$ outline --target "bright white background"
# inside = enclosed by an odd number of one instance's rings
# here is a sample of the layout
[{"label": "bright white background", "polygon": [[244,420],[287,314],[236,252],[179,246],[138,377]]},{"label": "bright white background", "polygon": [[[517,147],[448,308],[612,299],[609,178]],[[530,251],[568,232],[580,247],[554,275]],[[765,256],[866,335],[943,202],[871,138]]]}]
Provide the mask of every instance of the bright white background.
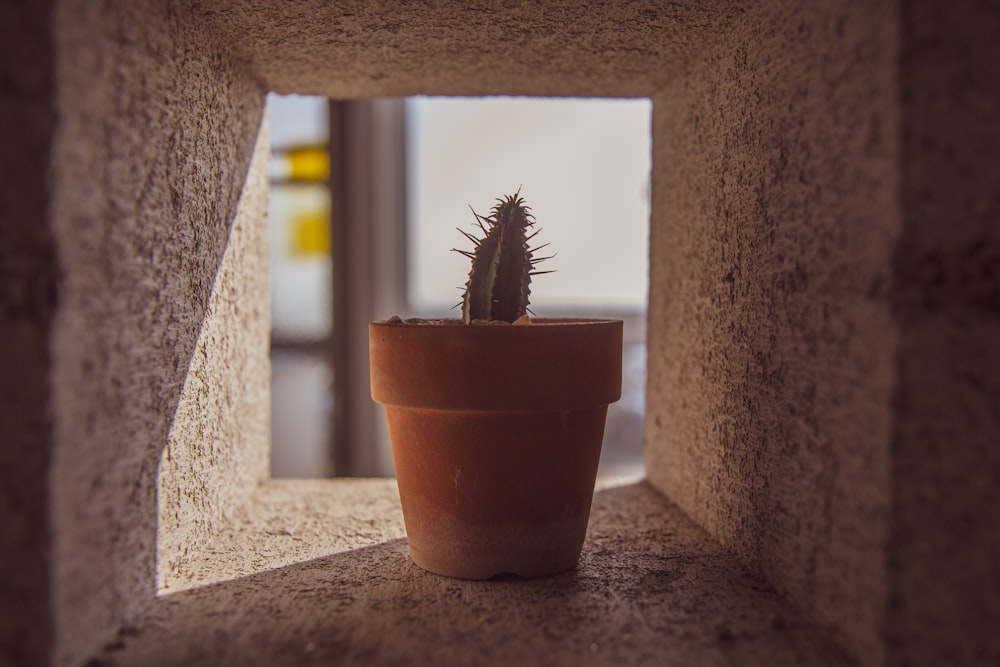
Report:
[{"label": "bright white background", "polygon": [[468,260],[450,248],[471,248],[455,227],[478,233],[470,207],[487,216],[498,197],[514,193],[519,187],[541,230],[534,242],[551,244],[538,254],[557,256],[539,265],[539,270],[556,269],[556,273],[537,276],[532,281],[531,309],[541,317],[547,304],[590,311],[601,306],[640,311],[646,306],[648,281],[649,183],[651,168],[651,103],[648,99],[540,98],[451,98],[425,97],[408,99],[409,299],[419,312],[445,314],[459,299],[468,274]]}]

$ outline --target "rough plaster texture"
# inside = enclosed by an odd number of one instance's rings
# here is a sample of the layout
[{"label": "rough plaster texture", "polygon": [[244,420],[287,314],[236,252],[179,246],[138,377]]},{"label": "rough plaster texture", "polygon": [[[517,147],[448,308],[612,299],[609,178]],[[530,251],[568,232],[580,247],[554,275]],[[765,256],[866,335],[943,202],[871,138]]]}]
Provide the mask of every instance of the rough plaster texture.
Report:
[{"label": "rough plaster texture", "polygon": [[[997,652],[983,627],[997,614],[997,518],[980,510],[997,506],[997,311],[996,136],[995,9],[963,5],[938,16],[935,3],[811,3],[777,0],[739,10],[695,3],[360,3],[210,2],[63,2],[4,6],[19,67],[2,69],[3,116],[24,123],[9,144],[26,151],[4,191],[2,320],[5,364],[24,375],[19,392],[3,377],[3,424],[14,421],[2,471],[4,563],[22,564],[24,577],[3,578],[4,641],[2,654],[44,663],[51,645],[62,664],[101,663],[298,661],[476,662],[485,644],[510,662],[827,664],[829,645],[752,576],[761,574],[865,663],[988,660]],[[347,97],[458,93],[649,95],[656,103],[650,311],[648,459],[651,483],[677,500],[679,510],[643,486],[597,494],[591,542],[579,571],[541,584],[452,582],[420,573],[406,559],[390,486],[256,485],[264,473],[265,291],[260,281],[261,153],[252,167],[265,88]],[[681,516],[681,509],[709,530],[707,535]],[[512,47],[486,48],[499,35]],[[750,568],[750,576],[714,540]]]},{"label": "rough plaster texture", "polygon": [[996,66],[1000,36],[1000,8],[994,3],[943,4],[922,0],[903,7],[900,86],[902,99],[902,237],[893,259],[892,311],[899,323],[900,341],[895,358],[898,380],[894,406],[892,536],[890,555],[891,614],[888,632],[893,655],[900,664],[1000,664],[1000,636],[995,632],[1000,614],[1000,353],[1000,170],[1000,73]]},{"label": "rough plaster texture", "polygon": [[157,587],[164,589],[189,560],[199,558],[199,551],[211,548],[215,535],[229,527],[237,513],[243,511],[253,489],[269,476],[269,369],[266,362],[269,347],[266,227],[261,213],[266,210],[269,145],[265,123],[262,127],[216,279],[159,466],[158,483]]},{"label": "rough plaster texture", "polygon": [[706,533],[644,483],[597,491],[588,539],[578,569],[549,579],[477,582],[449,579],[421,571],[407,553],[393,480],[270,482],[251,506],[254,517],[218,541],[218,563],[228,563],[224,570],[210,565],[201,571],[199,585],[157,597],[143,628],[108,645],[97,659],[110,665],[327,665],[331,664],[426,665],[532,664],[550,665],[850,665],[843,653],[811,628],[790,606],[752,577]]},{"label": "rough plaster texture", "polygon": [[52,412],[47,379],[51,363],[47,342],[54,310],[56,272],[51,231],[46,223],[49,157],[55,121],[49,3],[25,1],[0,4],[0,44],[4,44],[0,67],[0,139],[3,181],[0,191],[0,583],[0,664],[28,664],[46,661],[51,640],[49,596],[49,505],[46,493],[51,451]]},{"label": "rough plaster texture", "polygon": [[997,455],[1000,290],[997,212],[998,80],[994,65],[999,34],[996,8],[979,3],[943,7],[931,2],[869,5],[772,3],[772,11],[747,15],[676,84],[655,97],[655,177],[651,283],[647,460],[650,479],[728,546],[869,664],[979,664],[1000,659],[994,628],[1000,602],[998,515],[1000,460]]},{"label": "rough plaster texture", "polygon": [[251,69],[267,87],[276,91],[321,94],[336,98],[389,97],[419,94],[452,95],[514,94],[533,95],[648,96],[677,74],[683,56],[710,34],[724,33],[729,19],[741,10],[720,3],[643,1],[582,2],[561,0],[538,3],[480,0],[446,3],[410,3],[393,1],[332,3],[316,0],[291,4],[272,0],[215,0],[202,7],[207,20],[236,45]]},{"label": "rough plaster texture", "polygon": [[[247,437],[260,437],[260,383],[266,381],[265,348],[259,338],[266,305],[258,279],[230,275],[221,295],[226,305],[211,300],[242,195],[261,199],[245,183],[262,111],[262,92],[233,65],[233,58],[185,7],[169,2],[66,2],[58,4],[54,18],[59,121],[51,174],[54,190],[50,213],[60,269],[59,306],[52,337],[52,398],[56,420],[52,485],[54,552],[53,592],[58,660],[68,664],[80,663],[123,628],[135,627],[156,589],[157,471],[173,427],[189,432],[190,417],[177,409],[207,378],[215,387],[208,402],[229,402],[227,415],[209,404],[199,425],[205,438],[190,447],[237,447]],[[209,523],[227,508],[210,504],[228,494],[223,486],[201,497],[202,520]],[[248,258],[230,258],[247,272],[259,267],[260,240],[237,240],[256,254]],[[208,458],[186,472],[195,492],[204,477],[198,469],[212,461],[226,463],[226,454],[208,451]],[[226,484],[242,487],[261,470],[230,470]],[[252,376],[241,377],[242,367],[224,364],[244,361],[249,354]],[[257,347],[244,353],[226,351],[249,340]],[[206,363],[195,355],[213,354],[206,376],[197,376]],[[201,331],[216,339],[195,347]],[[260,209],[246,213],[260,222]],[[267,441],[259,441],[262,459]]]},{"label": "rough plaster texture", "polygon": [[654,97],[654,218],[652,224],[646,468],[650,479],[749,565],[874,664],[884,655],[880,635],[886,596],[885,550],[890,499],[889,450],[896,331],[887,297],[897,223],[895,48],[891,5],[879,3],[844,5],[784,2],[746,20],[691,63],[685,78]]}]

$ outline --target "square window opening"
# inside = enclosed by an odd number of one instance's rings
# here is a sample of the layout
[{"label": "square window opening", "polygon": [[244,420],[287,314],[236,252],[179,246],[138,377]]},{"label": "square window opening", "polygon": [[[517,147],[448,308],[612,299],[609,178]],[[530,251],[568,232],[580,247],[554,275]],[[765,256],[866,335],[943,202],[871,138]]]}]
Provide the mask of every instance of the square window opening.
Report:
[{"label": "square window opening", "polygon": [[393,476],[383,415],[367,393],[367,322],[397,314],[404,317],[450,317],[468,273],[467,260],[450,248],[464,247],[459,228],[471,231],[472,212],[487,214],[497,197],[520,190],[538,222],[540,243],[549,243],[556,256],[544,267],[556,272],[533,278],[531,310],[541,317],[616,317],[625,320],[622,399],[609,408],[600,474],[641,477],[646,364],[645,321],[648,287],[652,102],[648,99],[487,97],[483,98],[421,97],[398,99],[338,101],[312,97],[270,95],[268,101],[272,141],[270,218],[272,309],[272,477]]}]

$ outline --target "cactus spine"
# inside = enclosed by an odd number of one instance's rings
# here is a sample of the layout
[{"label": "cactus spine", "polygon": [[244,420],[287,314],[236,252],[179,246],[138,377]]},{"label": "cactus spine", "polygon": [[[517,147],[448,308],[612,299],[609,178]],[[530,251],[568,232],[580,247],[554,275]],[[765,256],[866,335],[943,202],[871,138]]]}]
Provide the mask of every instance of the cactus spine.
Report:
[{"label": "cactus spine", "polygon": [[473,251],[456,250],[471,259],[472,263],[462,302],[462,318],[467,324],[475,320],[500,320],[512,322],[528,312],[531,276],[546,272],[533,271],[533,266],[549,257],[533,258],[533,253],[543,247],[529,248],[529,242],[538,231],[528,232],[534,224],[534,219],[518,192],[498,200],[489,217],[484,217],[472,211],[484,236],[479,238],[460,229],[458,230],[476,246]]}]

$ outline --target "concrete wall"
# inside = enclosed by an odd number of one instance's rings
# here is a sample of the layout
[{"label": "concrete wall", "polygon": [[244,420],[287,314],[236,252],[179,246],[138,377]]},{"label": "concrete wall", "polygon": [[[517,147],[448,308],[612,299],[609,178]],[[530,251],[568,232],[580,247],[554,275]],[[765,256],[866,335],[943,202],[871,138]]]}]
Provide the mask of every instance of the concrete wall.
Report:
[{"label": "concrete wall", "polygon": [[344,96],[462,93],[649,95],[655,104],[647,455],[650,481],[867,664],[967,661],[1000,655],[985,625],[999,613],[997,518],[982,510],[998,506],[998,314],[997,135],[997,10],[968,4],[942,11],[935,2],[814,3],[780,0],[744,7],[652,2],[454,3],[432,8],[392,3],[144,2],[5,4],[3,33],[16,57],[3,63],[5,162],[0,307],[3,408],[2,493],[2,657],[27,662],[81,662],[140,630],[148,608],[231,521],[266,473],[266,286],[263,282],[263,144],[259,142],[263,95],[267,89]]},{"label": "concrete wall", "polygon": [[215,280],[158,468],[158,514],[156,544],[158,591],[168,591],[190,561],[204,558],[218,533],[229,527],[259,483],[269,477],[269,287],[267,267],[267,237],[264,215],[267,205],[267,163],[270,155],[265,123],[260,134]]},{"label": "concrete wall", "polygon": [[[155,594],[158,517],[166,513],[185,518],[183,502],[196,503],[203,528],[221,520],[231,508],[225,497],[233,487],[245,496],[251,481],[266,475],[266,399],[261,394],[266,382],[266,289],[261,286],[263,202],[259,177],[244,188],[262,114],[263,90],[240,69],[229,51],[186,6],[168,2],[115,2],[99,4],[83,0],[58,3],[54,19],[59,120],[51,166],[50,228],[56,239],[60,275],[58,312],[51,335],[54,432],[52,478],[53,594],[58,659],[74,665],[133,627]],[[249,198],[254,210],[247,213],[258,227],[247,258],[227,254],[227,244],[246,251],[246,241],[231,238],[242,200]],[[185,479],[174,499],[176,511],[158,511],[157,474],[163,455],[175,465],[161,480]],[[232,463],[229,451],[251,438],[257,460],[207,480],[213,468]],[[185,408],[190,392],[199,393],[198,382],[216,387],[193,415]],[[233,354],[219,352],[249,340],[255,347]],[[225,415],[212,408],[217,401],[230,402]],[[208,331],[216,337],[199,347],[195,343]],[[200,449],[201,460],[186,456],[185,450]]]},{"label": "concrete wall", "polygon": [[973,664],[1000,656],[990,624],[1000,614],[1000,584],[996,572],[1000,462],[998,457],[1000,301],[997,146],[1000,87],[993,65],[1000,32],[995,8],[921,3],[891,5],[789,3],[752,15],[692,63],[691,74],[656,97],[656,171],[650,311],[647,459],[650,480],[869,664]]},{"label": "concrete wall", "polygon": [[0,191],[0,629],[0,664],[29,664],[47,656],[52,637],[49,600],[50,530],[47,490],[51,458],[52,406],[48,382],[51,363],[48,340],[56,303],[56,270],[52,233],[47,223],[49,162],[55,119],[52,37],[50,33],[51,3],[24,1],[0,5],[0,39],[5,53],[0,59],[0,140],[3,181]]},{"label": "concrete wall", "polygon": [[986,664],[1000,661],[1000,639],[995,630],[1000,611],[1000,352],[1000,175],[997,164],[1000,147],[1000,75],[995,65],[1000,37],[1000,7],[993,3],[941,4],[929,0],[905,3],[901,16],[901,189],[902,237],[893,255],[892,309],[901,334],[895,357],[897,391],[893,402],[892,475],[893,500],[889,559],[891,595],[887,637],[896,659],[903,664]]},{"label": "concrete wall", "polygon": [[217,0],[202,9],[208,22],[231,42],[258,78],[274,91],[320,94],[334,98],[389,97],[418,94],[457,95],[485,94],[647,96],[680,74],[687,53],[702,43],[707,36],[724,33],[738,9],[690,0],[580,3],[575,0],[547,0],[544,4],[482,0],[420,5],[399,1],[334,3],[312,0],[287,4],[272,0]]},{"label": "concrete wall", "polygon": [[897,326],[891,315],[892,258],[899,233],[895,17],[889,4],[774,2],[766,12],[748,14],[721,39],[690,59],[687,75],[655,97],[655,169],[648,349],[647,466],[649,479],[744,560],[853,649],[877,662],[883,654],[881,628],[887,594],[885,553],[890,502],[890,444]]}]

